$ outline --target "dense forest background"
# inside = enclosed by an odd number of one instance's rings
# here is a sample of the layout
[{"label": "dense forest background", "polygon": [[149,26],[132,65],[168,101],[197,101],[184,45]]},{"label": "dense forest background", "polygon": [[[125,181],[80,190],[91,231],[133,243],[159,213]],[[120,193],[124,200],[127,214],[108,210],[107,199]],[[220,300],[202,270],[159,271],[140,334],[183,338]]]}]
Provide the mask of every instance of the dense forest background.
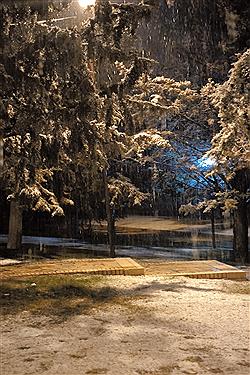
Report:
[{"label": "dense forest background", "polygon": [[[79,237],[81,227],[89,229],[93,220],[108,219],[111,243],[115,221],[120,217],[133,213],[178,217],[189,210],[193,217],[208,219],[212,215],[221,219],[224,206],[234,217],[235,242],[240,237],[240,243],[235,245],[246,262],[248,216],[247,195],[249,184],[249,167],[246,146],[249,141],[249,130],[231,134],[242,148],[230,154],[226,141],[218,146],[217,133],[223,139],[225,132],[225,112],[229,86],[243,92],[242,117],[250,94],[245,78],[249,77],[249,46],[250,42],[249,21],[249,5],[247,1],[213,0],[176,0],[120,1],[112,2],[97,0],[95,8],[82,9],[76,2],[64,1],[59,2],[47,1],[33,3],[14,1],[11,7],[7,1],[1,1],[1,133],[5,142],[4,161],[1,183],[1,233],[8,233],[10,227],[17,233],[8,245],[10,249],[17,247],[19,233]],[[210,154],[213,161],[221,154],[225,151],[225,161],[222,156],[217,169],[206,162]],[[221,85],[220,98],[225,98],[224,102],[218,99],[216,84]],[[229,71],[234,62],[235,69],[231,76]],[[236,120],[235,127],[246,126]],[[233,109],[230,116],[238,118]]]}]

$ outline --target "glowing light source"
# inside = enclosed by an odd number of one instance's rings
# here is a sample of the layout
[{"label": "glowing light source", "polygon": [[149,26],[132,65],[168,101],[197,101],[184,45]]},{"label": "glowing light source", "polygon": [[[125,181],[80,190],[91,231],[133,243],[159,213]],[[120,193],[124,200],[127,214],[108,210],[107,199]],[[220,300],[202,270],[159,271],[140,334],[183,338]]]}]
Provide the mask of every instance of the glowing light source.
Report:
[{"label": "glowing light source", "polygon": [[95,5],[95,0],[77,0],[79,1],[79,5],[82,7],[86,7],[91,5]]},{"label": "glowing light source", "polygon": [[205,168],[209,168],[214,166],[215,164],[215,160],[209,157],[202,156],[204,157],[200,158],[198,162],[201,167]]}]

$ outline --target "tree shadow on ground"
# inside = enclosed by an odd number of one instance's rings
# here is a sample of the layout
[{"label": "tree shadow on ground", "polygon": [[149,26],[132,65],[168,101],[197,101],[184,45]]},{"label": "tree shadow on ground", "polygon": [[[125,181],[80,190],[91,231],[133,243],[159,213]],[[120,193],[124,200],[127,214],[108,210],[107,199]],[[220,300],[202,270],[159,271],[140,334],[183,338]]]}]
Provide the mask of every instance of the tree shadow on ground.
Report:
[{"label": "tree shadow on ground", "polygon": [[0,285],[0,312],[2,315],[15,314],[25,310],[35,314],[41,314],[55,317],[58,323],[76,315],[83,314],[89,314],[93,308],[100,307],[101,309],[104,304],[113,304],[121,305],[133,300],[143,298],[147,296],[152,297],[156,292],[161,291],[173,293],[182,293],[186,290],[190,290],[200,292],[225,292],[224,290],[213,288],[191,286],[187,284],[185,280],[179,280],[163,283],[154,281],[130,288],[121,289],[110,286],[104,286],[94,282],[91,286],[84,280],[79,281],[72,279],[61,279],[54,282],[50,285],[52,278],[48,279],[48,286],[39,287],[39,278],[37,278],[37,283],[33,284],[29,281],[20,281],[20,285],[16,279],[16,282],[5,282]]},{"label": "tree shadow on ground", "polygon": [[107,302],[119,295],[118,289],[107,287],[91,288],[87,286],[76,286],[71,284],[54,286],[44,290],[39,290],[36,286],[18,287],[4,283],[0,287],[0,311],[2,315],[15,314],[27,310],[35,314],[43,313],[45,315],[58,317],[60,321],[65,320],[74,315],[87,312],[96,305],[100,305]]},{"label": "tree shadow on ground", "polygon": [[134,289],[135,292],[145,291],[150,289],[150,291],[157,291],[174,292],[178,293],[183,292],[184,288],[185,289],[202,292],[202,291],[207,292],[221,292],[221,289],[197,287],[187,285],[185,281],[179,281],[168,283],[162,283],[153,281],[152,283],[139,286]]}]

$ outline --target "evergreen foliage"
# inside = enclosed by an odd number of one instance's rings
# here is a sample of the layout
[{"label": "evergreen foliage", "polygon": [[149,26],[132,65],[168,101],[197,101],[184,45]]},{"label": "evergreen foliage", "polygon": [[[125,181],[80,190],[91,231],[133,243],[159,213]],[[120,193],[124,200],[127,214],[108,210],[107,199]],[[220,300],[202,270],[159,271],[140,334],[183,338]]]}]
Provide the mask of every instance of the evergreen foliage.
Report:
[{"label": "evergreen foliage", "polygon": [[[182,213],[193,212],[197,208],[207,212],[215,209],[219,205],[224,205],[226,210],[237,210],[238,205],[247,199],[247,177],[237,190],[237,177],[243,170],[245,176],[249,174],[250,144],[249,113],[249,50],[242,54],[231,70],[229,79],[222,84],[209,83],[200,91],[192,88],[190,82],[184,81],[178,82],[165,77],[152,77],[150,73],[154,62],[138,53],[133,42],[135,31],[142,19],[149,18],[154,1],[137,4],[112,4],[107,0],[96,0],[94,17],[80,29],[61,29],[39,21],[53,11],[59,11],[69,4],[69,0],[51,1],[29,5],[29,1],[0,2],[0,122],[4,148],[4,164],[1,170],[2,182],[9,199],[24,209],[40,210],[55,216],[63,216],[67,206],[75,206],[83,220],[108,219],[110,230],[114,231],[115,220],[131,207],[150,200],[153,205],[157,194],[165,189],[185,191],[188,205],[182,209]],[[150,189],[138,181],[138,171],[150,171]],[[200,168],[198,162],[204,155],[214,162],[209,172]],[[194,182],[203,194],[203,203],[198,195],[193,200]]]}]

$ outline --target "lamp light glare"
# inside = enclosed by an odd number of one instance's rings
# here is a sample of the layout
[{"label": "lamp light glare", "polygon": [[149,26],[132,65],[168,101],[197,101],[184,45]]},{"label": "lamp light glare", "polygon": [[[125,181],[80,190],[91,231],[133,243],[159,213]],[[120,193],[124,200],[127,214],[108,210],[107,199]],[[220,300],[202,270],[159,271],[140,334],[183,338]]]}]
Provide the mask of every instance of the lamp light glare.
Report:
[{"label": "lamp light glare", "polygon": [[95,0],[77,0],[79,1],[79,5],[82,7],[86,7],[88,6],[95,5]]}]

